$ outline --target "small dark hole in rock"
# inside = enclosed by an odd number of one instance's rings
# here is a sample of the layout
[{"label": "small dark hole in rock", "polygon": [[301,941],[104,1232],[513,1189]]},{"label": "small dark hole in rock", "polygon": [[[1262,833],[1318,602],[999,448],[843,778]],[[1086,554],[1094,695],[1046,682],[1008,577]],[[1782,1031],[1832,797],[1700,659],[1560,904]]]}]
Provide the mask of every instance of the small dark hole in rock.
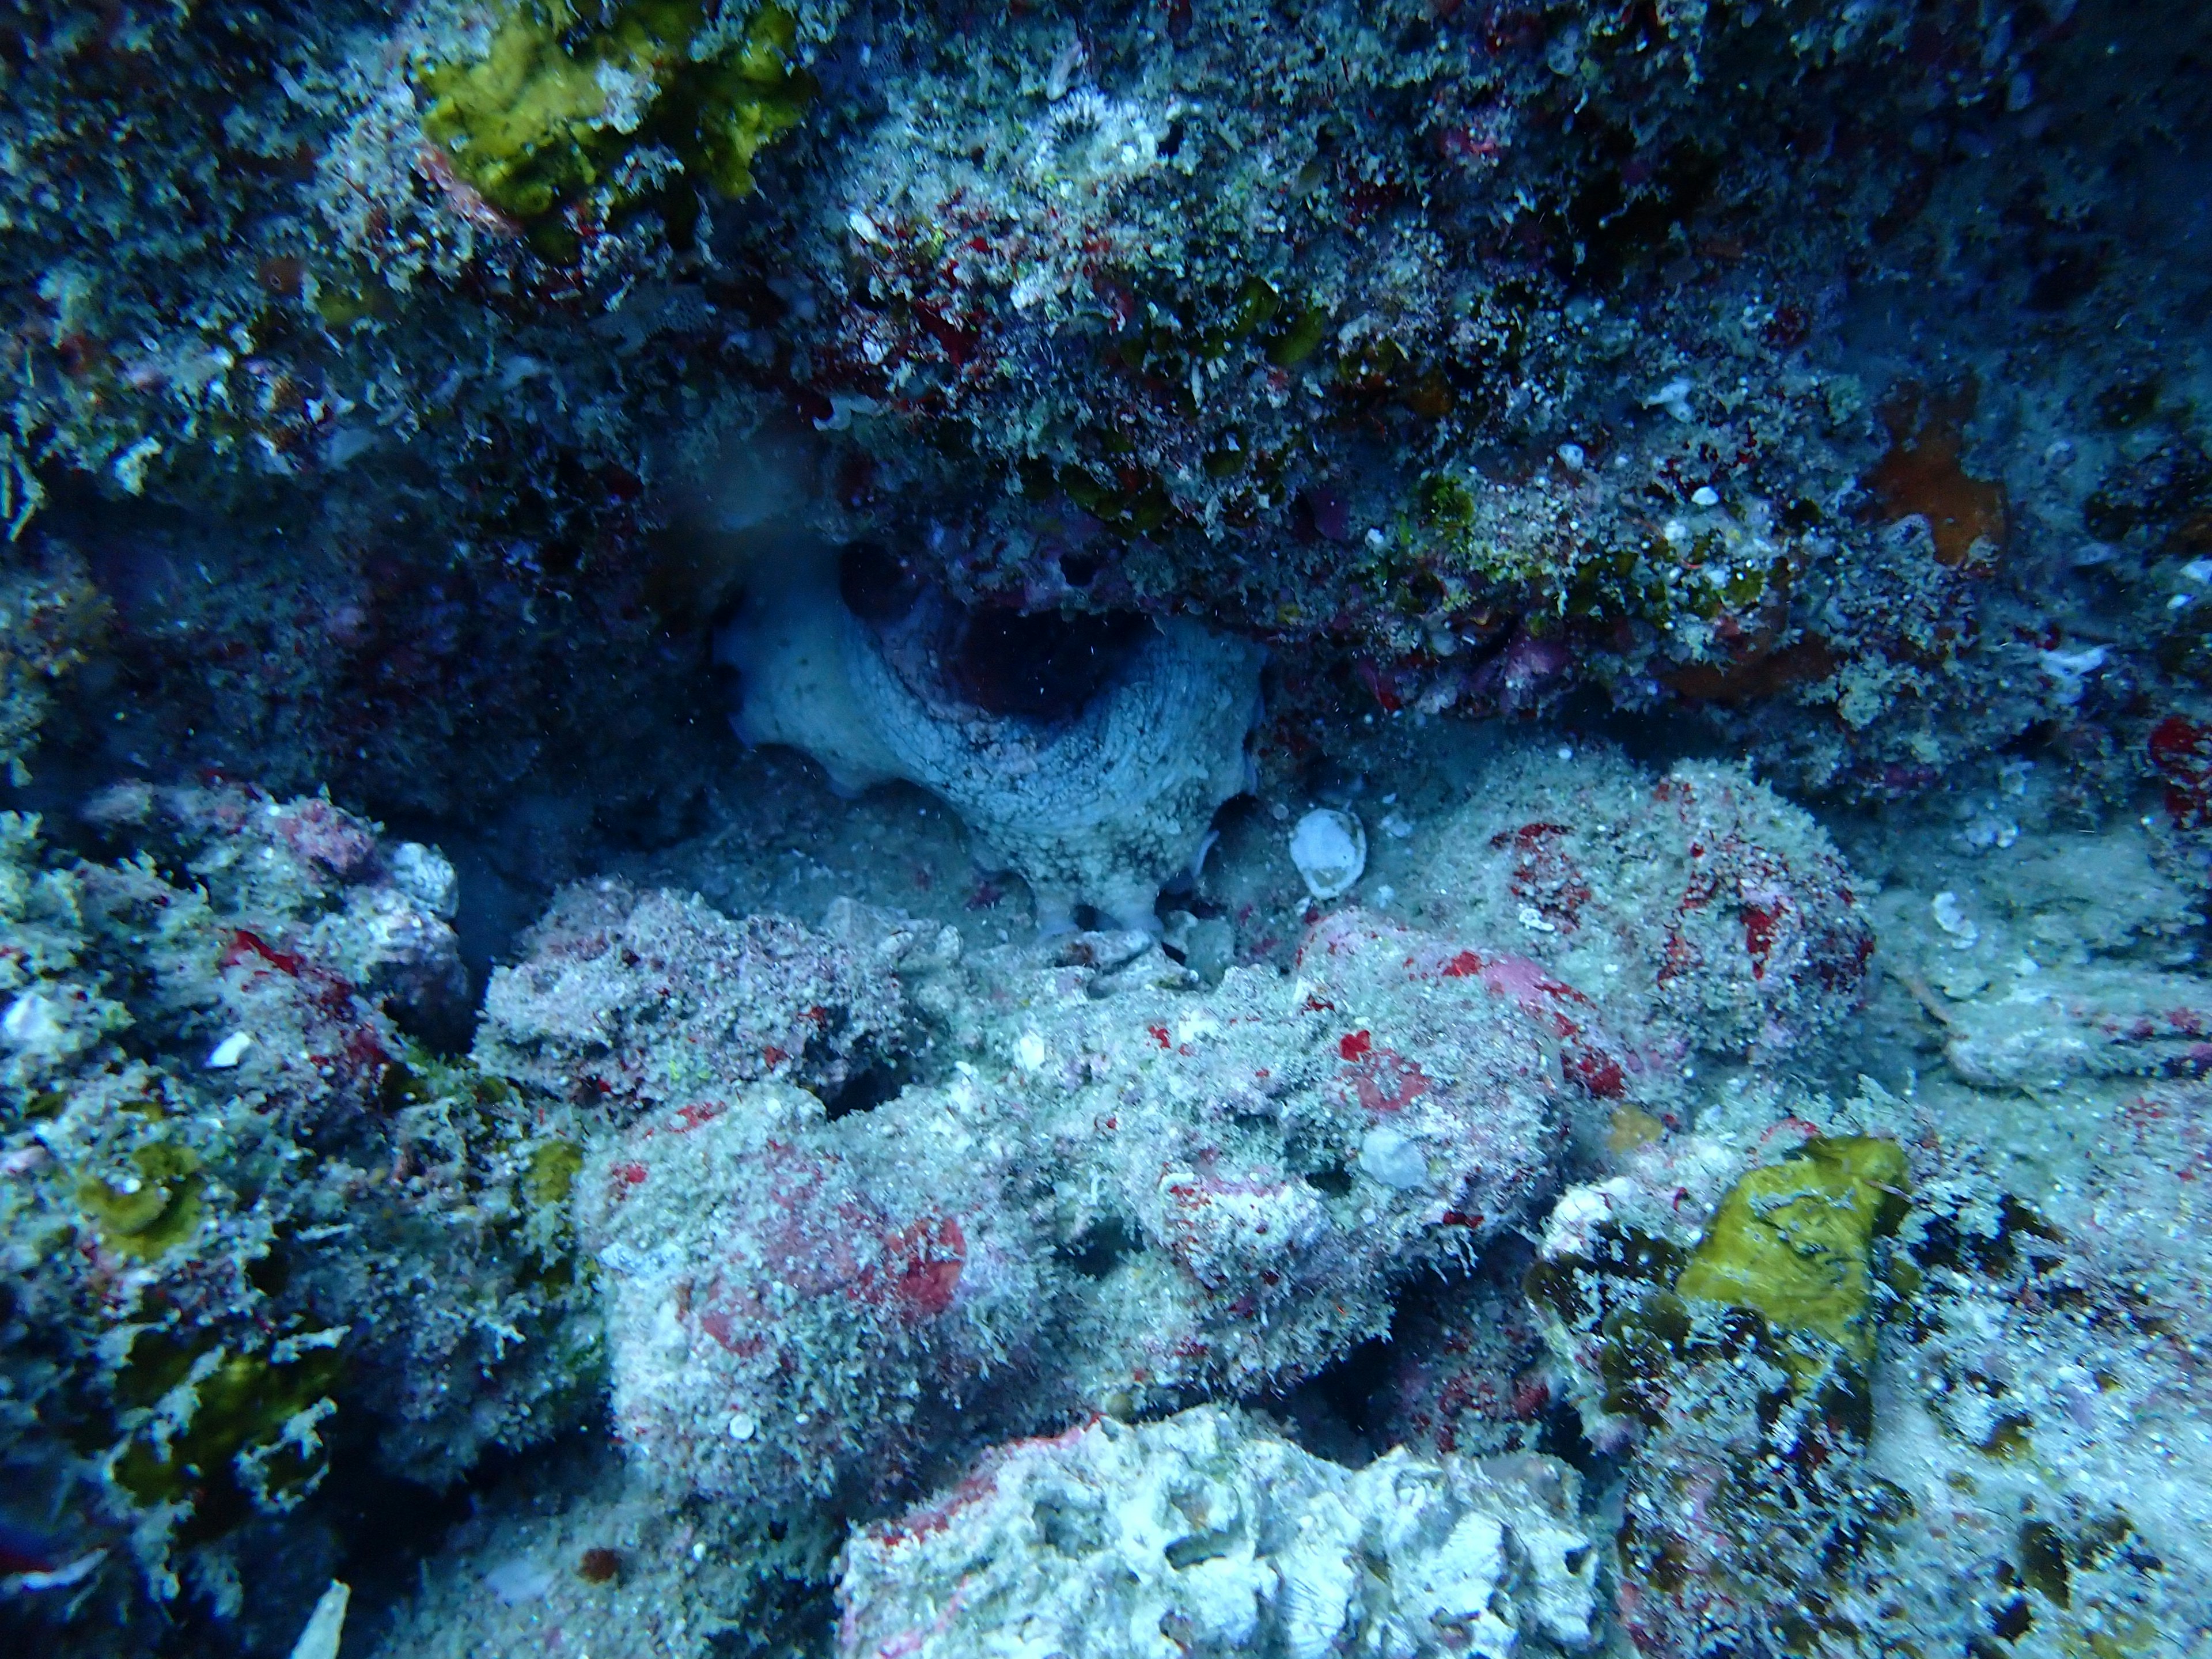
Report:
[{"label": "small dark hole in rock", "polygon": [[1381,1448],[1376,1408],[1389,1390],[1395,1363],[1390,1340],[1376,1339],[1360,1344],[1342,1359],[1297,1387],[1261,1402],[1290,1426],[1294,1438],[1307,1452],[1353,1468],[1363,1467]]},{"label": "small dark hole in rock", "polygon": [[1540,1426],[1538,1449],[1563,1461],[1588,1474],[1599,1468],[1599,1455],[1585,1434],[1579,1409],[1561,1391],[1550,1400]]},{"label": "small dark hole in rock", "polygon": [[878,1065],[854,1073],[823,1103],[830,1121],[855,1113],[870,1111],[896,1097],[905,1085],[895,1066]]},{"label": "small dark hole in rock", "polygon": [[1991,1623],[1994,1632],[2006,1642],[2016,1642],[2030,1630],[2034,1621],[2033,1611],[2026,1599],[2017,1597],[1993,1614]]},{"label": "small dark hole in rock", "polygon": [[1103,1279],[1142,1249],[1142,1240],[1120,1217],[1107,1217],[1093,1223],[1082,1235],[1060,1252],[1062,1260],[1075,1272],[1091,1279]]}]

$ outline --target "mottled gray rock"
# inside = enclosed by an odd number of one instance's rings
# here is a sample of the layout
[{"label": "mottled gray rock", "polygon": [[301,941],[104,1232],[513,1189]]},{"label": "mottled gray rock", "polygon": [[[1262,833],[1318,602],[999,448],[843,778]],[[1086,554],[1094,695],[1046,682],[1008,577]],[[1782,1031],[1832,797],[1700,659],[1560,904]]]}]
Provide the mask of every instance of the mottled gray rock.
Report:
[{"label": "mottled gray rock", "polygon": [[891,1134],[876,1113],[829,1121],[819,1102],[798,1089],[763,1085],[641,1118],[623,1140],[606,1144],[581,1176],[581,1215],[606,1282],[615,1429],[654,1485],[742,1499],[776,1514],[795,1513],[806,1498],[869,1492],[896,1483],[930,1443],[952,1433],[963,1395],[1012,1354],[1041,1308],[1040,1255],[1020,1234],[1021,1215],[997,1200],[994,1148],[943,1111],[910,1113]]},{"label": "mottled gray rock", "polygon": [[895,1485],[955,1404],[969,1412],[957,1432],[1028,1433],[1078,1410],[1153,1410],[1297,1384],[1389,1328],[1399,1289],[1415,1275],[1460,1273],[1541,1201],[1554,1179],[1566,1080],[1561,1007],[1509,958],[1492,961],[1354,910],[1316,928],[1298,977],[1237,968],[1208,993],[1143,934],[1080,934],[979,962],[963,1059],[947,1077],[834,1119],[809,1095],[759,1085],[647,1113],[605,1144],[582,1178],[584,1231],[607,1284],[617,1425],[636,1456],[664,1484],[782,1508],[812,1492]]},{"label": "mottled gray rock", "polygon": [[1474,798],[1444,826],[1418,884],[1431,895],[1427,909],[1455,930],[1515,946],[1607,1007],[1617,1021],[1640,1030],[1656,1066],[1688,1049],[1778,1052],[1834,1029],[1858,1004],[1875,940],[1850,870],[1815,821],[1733,765],[1685,762],[1656,778],[1609,750],[1529,744],[1486,770]]},{"label": "mottled gray rock", "polygon": [[665,890],[641,894],[618,880],[599,880],[567,888],[523,941],[523,960],[493,972],[477,1044],[477,1059],[487,1070],[614,1110],[701,1098],[761,1079],[790,1079],[830,1094],[896,1036],[901,991],[885,952],[829,937],[783,917],[727,918],[698,898]]}]

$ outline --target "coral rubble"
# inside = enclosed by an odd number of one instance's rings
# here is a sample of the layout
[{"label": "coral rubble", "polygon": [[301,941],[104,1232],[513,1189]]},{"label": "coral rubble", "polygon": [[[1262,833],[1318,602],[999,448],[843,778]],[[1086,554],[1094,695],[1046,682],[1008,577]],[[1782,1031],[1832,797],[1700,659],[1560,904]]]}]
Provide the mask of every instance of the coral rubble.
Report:
[{"label": "coral rubble", "polygon": [[465,990],[438,856],[314,798],[283,803],[239,787],[125,787],[94,799],[93,823],[128,854],[110,864],[59,855],[31,819],[6,819],[6,1180],[9,1524],[44,1532],[63,1513],[67,1547],[101,1552],[97,1601],[127,1626],[185,1585],[234,1614],[257,1568],[246,1553],[267,1517],[311,1514],[335,1439],[377,1441],[388,1465],[431,1484],[450,1480],[494,1445],[528,1445],[570,1421],[589,1400],[599,1340],[574,1277],[555,1137],[511,1088],[434,1056],[402,1024],[437,1018]]}]

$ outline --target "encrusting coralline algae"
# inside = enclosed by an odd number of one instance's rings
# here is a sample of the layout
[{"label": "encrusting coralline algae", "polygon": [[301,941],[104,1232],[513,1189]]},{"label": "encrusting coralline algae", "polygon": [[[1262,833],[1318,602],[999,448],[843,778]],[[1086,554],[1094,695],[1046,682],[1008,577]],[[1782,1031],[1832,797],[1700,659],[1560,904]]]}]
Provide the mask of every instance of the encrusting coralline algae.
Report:
[{"label": "encrusting coralline algae", "polygon": [[0,1649],[74,1659],[1333,1655],[1698,1659],[2153,1659],[2210,1653],[2212,994],[2202,962],[2212,857],[2210,11],[2165,0],[1640,6],[1569,0],[1168,0],[986,9],[855,0],[0,0]]},{"label": "encrusting coralline algae", "polygon": [[[1549,1194],[1571,1118],[1673,1097],[1684,1042],[1616,1018],[1603,973],[1583,991],[1520,951],[1424,934],[1353,908],[1316,921],[1290,976],[1239,968],[1207,990],[1143,934],[1085,934],[983,959],[963,969],[994,1018],[941,1085],[917,1085],[866,1112],[828,1110],[811,1094],[714,1087],[732,1046],[750,1060],[758,1037],[669,1008],[665,1042],[691,1058],[699,1080],[611,1139],[582,1175],[582,1229],[609,1285],[615,1425],[647,1471],[676,1486],[789,1509],[805,1497],[894,1486],[925,1449],[991,1422],[1026,1432],[1078,1409],[1148,1413],[1218,1392],[1245,1395],[1295,1386],[1389,1329],[1397,1289],[1416,1274],[1465,1267]],[[1859,936],[1846,887],[1777,888],[1783,859],[1738,831],[1729,854],[1762,871],[1760,896],[1812,939]],[[1626,984],[1727,985],[1740,958],[1786,982],[1771,933],[1754,928],[1694,963],[1654,938]],[[1687,781],[1642,781],[1619,810],[1670,822]],[[515,1000],[495,983],[481,1056],[508,1043]],[[1820,989],[1840,1008],[1856,994],[1863,964],[1853,945]],[[1809,827],[1784,821],[1816,868],[1840,867]]]}]

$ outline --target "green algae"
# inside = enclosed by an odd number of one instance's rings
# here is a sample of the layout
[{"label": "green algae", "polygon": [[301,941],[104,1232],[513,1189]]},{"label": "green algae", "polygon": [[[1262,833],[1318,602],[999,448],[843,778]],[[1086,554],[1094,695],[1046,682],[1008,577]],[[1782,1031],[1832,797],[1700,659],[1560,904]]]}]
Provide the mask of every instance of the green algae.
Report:
[{"label": "green algae", "polygon": [[519,1097],[514,1085],[465,1060],[458,1061],[443,1059],[419,1042],[407,1041],[399,1057],[387,1066],[380,1089],[382,1103],[389,1110],[444,1101],[483,1113],[499,1113],[516,1106]]},{"label": "green algae", "polygon": [[1233,477],[1245,471],[1250,464],[1250,454],[1242,447],[1224,443],[1209,451],[1203,459],[1201,465],[1206,476],[1211,479],[1220,481]]},{"label": "green algae", "polygon": [[1431,526],[1463,529],[1474,525],[1476,506],[1473,493],[1462,481],[1447,473],[1437,473],[1424,479],[1419,489],[1419,507],[1422,521]]},{"label": "green algae", "polygon": [[2071,1571],[2065,1540],[2055,1527],[2045,1521],[2030,1518],[2021,1526],[2018,1546],[2022,1581],[2062,1608],[2071,1607]]},{"label": "green algae", "polygon": [[1125,478],[1118,486],[1100,482],[1091,469],[1077,463],[1061,468],[1054,482],[1071,501],[1104,524],[1149,534],[1164,523],[1173,508],[1173,501],[1158,477],[1142,469],[1127,468]]},{"label": "green algae", "polygon": [[[335,1349],[322,1347],[285,1363],[252,1354],[221,1354],[192,1384],[193,1401],[186,1426],[163,1442],[141,1431],[133,1433],[112,1466],[115,1481],[143,1504],[170,1503],[219,1493],[216,1512],[234,1508],[239,1495],[234,1462],[240,1453],[261,1451],[272,1495],[305,1486],[319,1466],[303,1451],[287,1455],[280,1444],[286,1425],[326,1398],[342,1368]],[[117,1384],[118,1397],[127,1404],[150,1404],[190,1377],[213,1347],[202,1352],[165,1334],[149,1333],[138,1337]]]},{"label": "green algae", "polygon": [[1313,355],[1326,337],[1329,319],[1328,309],[1316,303],[1302,308],[1277,335],[1267,351],[1267,361],[1277,368],[1287,369],[1299,366]]},{"label": "green algae", "polygon": [[384,314],[392,308],[392,298],[388,289],[372,279],[365,278],[356,283],[318,284],[312,302],[314,312],[325,328],[335,332],[348,330],[360,323]]},{"label": "green algae", "polygon": [[1832,1343],[1863,1364],[1873,1353],[1873,1248],[1875,1238],[1897,1225],[1908,1176],[1904,1152],[1892,1140],[1857,1136],[1809,1139],[1796,1155],[1746,1173],[1723,1199],[1705,1236],[1675,1282],[1674,1293],[1684,1301],[1713,1303],[1755,1311],[1780,1336]]},{"label": "green algae", "polygon": [[571,0],[514,0],[505,11],[482,58],[431,68],[421,82],[429,102],[423,131],[444,150],[457,174],[501,213],[526,226],[546,218],[604,184],[613,186],[617,209],[633,205],[648,189],[619,177],[623,163],[647,146],[663,146],[691,174],[726,198],[741,198],[754,189],[752,163],[761,149],[798,124],[816,92],[814,79],[789,61],[797,39],[797,19],[781,6],[762,6],[738,41],[704,57],[693,56],[709,24],[702,0],[628,0],[593,7]]},{"label": "green algae", "polygon": [[158,1140],[139,1148],[131,1158],[139,1173],[136,1188],[127,1191],[99,1177],[86,1177],[76,1188],[76,1202],[94,1220],[104,1244],[118,1253],[143,1260],[156,1258],[191,1236],[202,1218],[204,1180],[198,1158],[188,1147]]},{"label": "green algae", "polygon": [[540,1208],[554,1208],[566,1203],[584,1161],[581,1149],[571,1142],[557,1140],[541,1145],[532,1152],[523,1184],[532,1201]]},{"label": "green algae", "polygon": [[1267,327],[1279,313],[1282,305],[1280,294],[1269,283],[1257,276],[1248,278],[1237,296],[1228,331],[1231,338],[1243,339]]}]

